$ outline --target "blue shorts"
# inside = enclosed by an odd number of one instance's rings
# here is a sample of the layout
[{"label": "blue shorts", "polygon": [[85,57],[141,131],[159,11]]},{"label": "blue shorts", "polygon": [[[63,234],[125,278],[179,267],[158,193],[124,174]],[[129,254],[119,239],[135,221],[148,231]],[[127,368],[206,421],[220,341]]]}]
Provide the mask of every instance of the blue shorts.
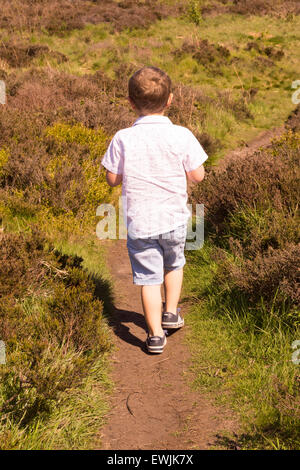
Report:
[{"label": "blue shorts", "polygon": [[127,246],[133,274],[133,283],[137,285],[155,285],[162,284],[164,280],[164,271],[176,270],[182,268],[186,262],[184,252],[187,229],[187,225],[182,225],[174,230],[156,237],[134,239],[127,236]]}]

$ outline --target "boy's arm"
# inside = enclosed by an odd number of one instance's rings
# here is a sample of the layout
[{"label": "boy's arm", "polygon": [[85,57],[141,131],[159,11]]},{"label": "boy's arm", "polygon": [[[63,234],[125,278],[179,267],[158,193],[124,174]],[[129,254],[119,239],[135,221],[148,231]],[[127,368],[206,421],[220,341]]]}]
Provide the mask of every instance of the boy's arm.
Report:
[{"label": "boy's arm", "polygon": [[106,173],[106,180],[109,185],[109,186],[114,187],[120,185],[122,181],[122,174],[116,174],[111,172],[107,170]]},{"label": "boy's arm", "polygon": [[101,162],[102,167],[106,170],[106,180],[108,184],[112,187],[117,186],[122,182],[123,166],[123,152],[118,138],[118,134],[117,132],[110,143],[108,148]]},{"label": "boy's arm", "polygon": [[202,181],[205,173],[204,169],[203,164],[208,158],[208,156],[202,147],[200,143],[192,133],[192,132],[185,128],[185,135],[183,141],[184,145],[183,150],[183,156],[184,154],[183,163],[184,169],[186,173],[188,181],[194,183],[198,183]]},{"label": "boy's arm", "polygon": [[191,171],[186,172],[187,177],[190,182],[197,183],[201,182],[204,178],[205,173],[204,166],[202,165],[197,168]]}]

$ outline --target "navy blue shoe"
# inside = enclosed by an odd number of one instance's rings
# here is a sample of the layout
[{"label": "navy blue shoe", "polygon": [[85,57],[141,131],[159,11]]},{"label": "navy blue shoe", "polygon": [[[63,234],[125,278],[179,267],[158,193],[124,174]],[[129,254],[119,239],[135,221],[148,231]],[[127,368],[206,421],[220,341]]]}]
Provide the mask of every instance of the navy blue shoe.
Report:
[{"label": "navy blue shoe", "polygon": [[167,329],[176,329],[180,328],[184,326],[184,319],[180,316],[179,311],[180,313],[180,308],[177,309],[177,314],[174,314],[170,312],[163,312],[162,317],[162,328]]},{"label": "navy blue shoe", "polygon": [[165,334],[163,337],[155,336],[148,336],[146,342],[146,346],[149,352],[159,354],[163,352],[165,345],[166,347],[167,341]]}]

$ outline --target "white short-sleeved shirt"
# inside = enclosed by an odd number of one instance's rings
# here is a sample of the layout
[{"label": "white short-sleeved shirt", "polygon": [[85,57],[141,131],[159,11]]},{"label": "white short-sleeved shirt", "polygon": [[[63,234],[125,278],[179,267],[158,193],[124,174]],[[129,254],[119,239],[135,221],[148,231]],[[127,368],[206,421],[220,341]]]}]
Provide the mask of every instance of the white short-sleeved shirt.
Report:
[{"label": "white short-sleeved shirt", "polygon": [[149,115],[138,118],[132,127],[118,131],[113,138],[101,162],[106,169],[113,173],[123,175],[122,191],[124,216],[127,228],[131,237],[140,238],[150,237],[169,232],[186,223],[190,216],[190,212],[187,207],[187,187],[186,172],[194,170],[203,164],[208,157],[200,144],[191,131],[184,127],[173,124],[167,116]]}]

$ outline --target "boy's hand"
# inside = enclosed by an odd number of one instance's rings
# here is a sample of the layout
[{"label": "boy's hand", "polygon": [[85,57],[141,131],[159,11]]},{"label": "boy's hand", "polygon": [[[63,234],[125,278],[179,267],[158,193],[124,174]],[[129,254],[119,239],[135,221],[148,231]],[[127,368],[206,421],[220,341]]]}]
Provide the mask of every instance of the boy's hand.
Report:
[{"label": "boy's hand", "polygon": [[112,187],[118,186],[122,181],[122,174],[115,174],[107,170],[106,173],[106,179],[108,184]]},{"label": "boy's hand", "polygon": [[187,176],[187,177],[190,182],[197,183],[201,182],[204,178],[205,172],[204,167],[202,164],[201,166],[192,171],[188,172],[186,172]]}]

